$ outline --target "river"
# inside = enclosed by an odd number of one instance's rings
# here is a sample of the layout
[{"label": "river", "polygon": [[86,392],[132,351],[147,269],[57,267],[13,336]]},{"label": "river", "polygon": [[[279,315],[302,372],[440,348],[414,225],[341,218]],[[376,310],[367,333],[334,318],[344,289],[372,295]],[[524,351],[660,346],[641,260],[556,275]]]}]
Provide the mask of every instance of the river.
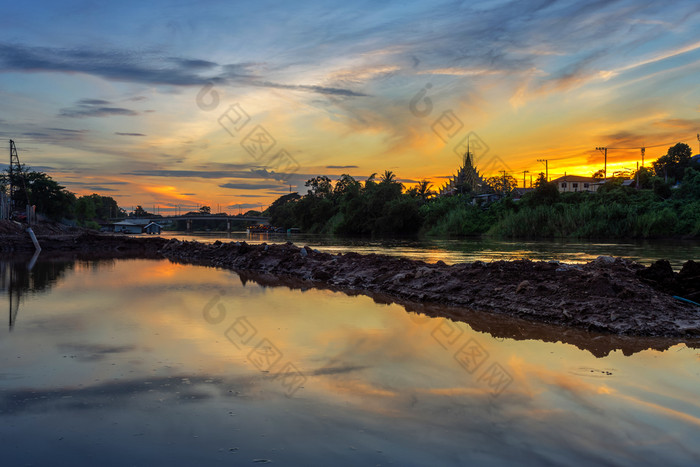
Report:
[{"label": "river", "polygon": [[[697,465],[700,461],[700,350],[694,345],[659,339],[636,339],[592,334],[477,313],[464,323],[408,312],[401,306],[324,290],[259,285],[244,275],[218,269],[172,263],[166,260],[40,260],[28,271],[26,261],[0,260],[0,297],[9,317],[0,331],[0,423],[4,465],[207,465],[269,463],[281,465],[503,465],[516,464]],[[337,243],[306,237],[302,241],[320,249],[400,254],[431,261],[525,257],[579,261],[605,253],[651,260],[658,254],[633,245],[590,245],[576,252],[560,244],[492,243],[479,255],[477,245],[362,242]],[[683,253],[676,252],[672,263],[680,264]]]}]

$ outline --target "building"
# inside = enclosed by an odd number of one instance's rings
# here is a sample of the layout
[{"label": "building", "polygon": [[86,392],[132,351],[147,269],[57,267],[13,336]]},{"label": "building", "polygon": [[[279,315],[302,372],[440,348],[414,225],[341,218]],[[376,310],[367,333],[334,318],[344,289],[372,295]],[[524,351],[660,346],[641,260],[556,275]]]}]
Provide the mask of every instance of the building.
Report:
[{"label": "building", "polygon": [[162,228],[163,227],[159,224],[154,222],[151,222],[144,227],[143,228],[143,232],[149,234],[153,234],[157,235],[161,234]]},{"label": "building", "polygon": [[589,177],[574,175],[565,175],[551,181],[556,184],[556,185],[560,193],[567,192],[595,192],[598,188],[604,184],[604,180]]},{"label": "building", "polygon": [[142,233],[144,228],[146,224],[140,219],[135,219],[133,220],[126,220],[114,223],[114,232],[121,233],[134,234],[138,234]]},{"label": "building", "polygon": [[529,187],[531,188],[527,188],[515,187],[512,191],[512,196],[514,201],[520,200],[525,194],[535,191],[535,188]]},{"label": "building", "polygon": [[450,178],[438,191],[438,196],[446,196],[464,193],[482,194],[487,190],[488,186],[474,165],[471,153],[468,150],[464,158],[464,163],[457,173]]}]

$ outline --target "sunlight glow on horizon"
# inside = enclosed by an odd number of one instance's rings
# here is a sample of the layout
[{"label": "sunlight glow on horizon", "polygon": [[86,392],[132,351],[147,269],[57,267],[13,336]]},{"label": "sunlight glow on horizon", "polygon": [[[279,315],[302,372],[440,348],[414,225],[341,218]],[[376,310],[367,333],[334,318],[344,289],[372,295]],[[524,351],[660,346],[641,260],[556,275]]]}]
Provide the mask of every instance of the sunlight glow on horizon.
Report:
[{"label": "sunlight glow on horizon", "polygon": [[[38,1],[46,15],[35,17],[36,6],[11,5],[7,13],[18,19],[0,33],[0,138],[16,140],[22,163],[45,172],[78,195],[96,193],[114,197],[122,207],[158,205],[172,213],[180,206],[220,205],[228,211],[266,206],[290,189],[305,195],[305,180],[322,174],[334,180],[346,172],[362,182],[371,174],[392,170],[407,188],[426,178],[437,188],[459,169],[461,157],[453,151],[458,141],[471,131],[489,146],[476,165],[486,177],[507,170],[522,186],[523,170],[534,180],[544,167],[537,159],[549,159],[550,179],[565,174],[589,176],[603,168],[603,157],[595,147],[648,148],[643,165],[648,166],[676,142],[686,142],[696,154],[700,124],[700,43],[696,38],[700,17],[693,1],[653,2],[641,6],[630,0],[585,10],[563,0],[533,11],[528,2],[481,2],[456,8],[449,2],[386,3],[364,12],[350,5],[301,2],[294,8],[280,3],[271,17],[261,6],[218,3],[199,8],[150,6],[108,5],[77,11],[73,17],[58,15],[65,7]],[[241,142],[259,125],[276,143],[266,156],[247,152]],[[640,150],[608,151],[608,174],[641,164]],[[222,118],[232,105],[238,105],[250,120],[239,130],[225,129]],[[273,155],[284,149],[294,161],[294,171],[279,181]],[[438,119],[450,110],[459,121],[449,139],[434,132]],[[284,26],[275,22],[278,14],[288,19]],[[211,92],[201,95],[206,83],[212,83]],[[32,24],[32,34],[18,24]]]}]

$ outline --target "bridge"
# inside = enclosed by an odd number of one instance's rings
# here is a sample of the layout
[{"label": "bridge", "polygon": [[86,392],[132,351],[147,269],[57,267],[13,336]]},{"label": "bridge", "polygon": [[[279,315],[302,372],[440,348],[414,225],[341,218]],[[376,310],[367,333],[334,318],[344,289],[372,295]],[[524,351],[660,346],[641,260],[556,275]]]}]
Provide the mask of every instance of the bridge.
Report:
[{"label": "bridge", "polygon": [[219,215],[201,215],[177,216],[171,216],[154,219],[155,222],[160,223],[157,221],[167,221],[171,222],[182,221],[186,221],[186,231],[192,231],[192,223],[194,220],[207,221],[219,221],[226,220],[226,230],[230,232],[231,228],[232,222],[242,222],[247,224],[247,226],[253,224],[264,224],[269,225],[270,218],[261,216],[253,217],[254,216],[248,217],[243,216],[239,217]]},{"label": "bridge", "polygon": [[198,214],[196,215],[188,215],[153,217],[128,218],[111,219],[112,222],[127,221],[132,221],[139,224],[153,222],[160,224],[181,221],[186,221],[186,231],[191,231],[193,221],[226,221],[227,232],[231,230],[232,223],[243,223],[247,226],[260,224],[269,225],[270,218],[263,216],[240,216],[214,215]]}]

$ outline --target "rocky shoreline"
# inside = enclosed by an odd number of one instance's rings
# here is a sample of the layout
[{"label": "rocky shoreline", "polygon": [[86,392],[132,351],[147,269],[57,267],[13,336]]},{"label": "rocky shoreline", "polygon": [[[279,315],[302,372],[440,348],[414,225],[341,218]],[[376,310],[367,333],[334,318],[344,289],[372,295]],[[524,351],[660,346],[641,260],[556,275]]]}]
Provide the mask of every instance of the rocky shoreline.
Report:
[{"label": "rocky shoreline", "polygon": [[[381,296],[404,305],[407,309],[439,304],[453,308],[450,313],[453,320],[474,311],[492,313],[577,329],[628,336],[700,337],[700,306],[679,300],[675,295],[697,302],[700,297],[700,264],[689,260],[677,274],[667,262],[659,261],[648,267],[619,258],[603,257],[583,265],[572,265],[555,262],[535,262],[527,260],[467,263],[448,265],[440,261],[435,264],[383,255],[349,253],[333,255],[290,244],[256,245],[236,242],[207,244],[150,237],[133,237],[83,232],[38,234],[43,254],[93,258],[119,258],[123,257],[166,258],[175,262],[218,267],[293,283],[300,287],[321,287],[355,295]],[[33,246],[26,238],[2,235],[2,252],[31,254]]]},{"label": "rocky shoreline", "polygon": [[689,261],[679,273],[664,274],[663,262],[647,267],[620,258],[602,257],[584,265],[571,265],[554,262],[534,262],[529,260],[482,262],[448,265],[440,261],[434,264],[383,255],[349,253],[333,255],[291,245],[251,245],[239,242],[206,244],[171,240],[160,250],[164,256],[175,262],[206,265],[239,271],[251,271],[300,280],[309,286],[322,285],[341,291],[366,294],[379,293],[398,299],[508,315],[551,324],[570,326],[606,333],[645,336],[700,336],[700,307],[680,301],[665,291],[663,287],[681,289],[689,283],[700,283],[699,264]]}]

